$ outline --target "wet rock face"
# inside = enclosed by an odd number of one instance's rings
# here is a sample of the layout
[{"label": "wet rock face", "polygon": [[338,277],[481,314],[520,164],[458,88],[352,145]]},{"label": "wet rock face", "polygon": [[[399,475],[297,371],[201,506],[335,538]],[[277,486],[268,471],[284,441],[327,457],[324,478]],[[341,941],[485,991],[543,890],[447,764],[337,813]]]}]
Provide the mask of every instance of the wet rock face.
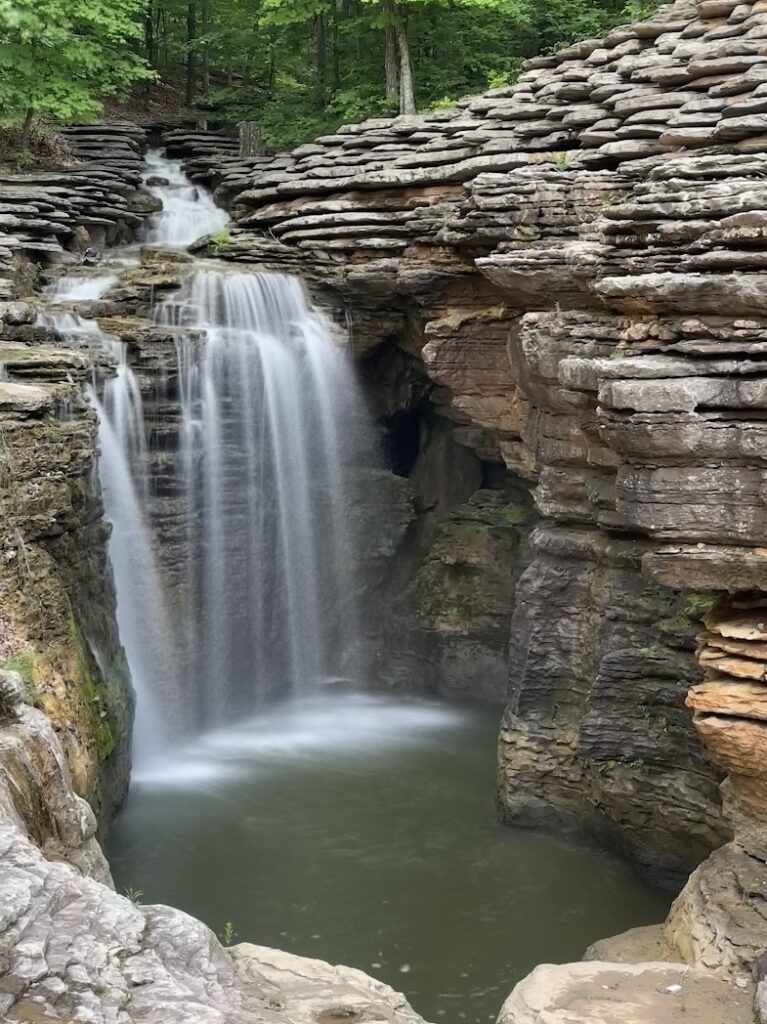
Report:
[{"label": "wet rock face", "polygon": [[0,619],[0,667],[19,674],[29,699],[45,710],[62,740],[77,791],[91,801],[104,823],[127,791],[133,691],[116,632],[112,582],[106,554],[107,531],[95,474],[95,419],[82,394],[94,368],[87,351],[63,348],[56,332],[36,323],[36,302],[27,300],[44,275],[61,263],[80,262],[77,253],[89,246],[130,239],[150,209],[140,190],[145,131],[128,123],[69,128],[65,131],[73,159],[67,167],[39,169],[0,178],[0,365],[0,426],[3,438],[0,476],[4,498],[0,529],[0,587],[3,597]]},{"label": "wet rock face", "polygon": [[494,488],[479,488],[463,503],[451,506],[445,514],[421,516],[410,542],[399,547],[391,605],[386,615],[377,667],[378,675],[406,687],[421,686],[443,694],[503,703],[507,688],[509,624],[514,604],[514,590],[526,538],[534,515],[526,489],[500,484]]},{"label": "wet rock face", "polygon": [[645,579],[639,571],[646,542],[610,539],[586,527],[541,526],[532,534],[532,559],[517,585],[511,635],[511,694],[500,732],[500,804],[505,820],[515,825],[544,826],[554,814],[565,827],[585,829],[630,856],[649,879],[666,888],[680,888],[693,866],[730,835],[721,818],[718,775],[691,729],[684,694],[699,675],[692,656],[701,611],[694,597],[682,597]]}]

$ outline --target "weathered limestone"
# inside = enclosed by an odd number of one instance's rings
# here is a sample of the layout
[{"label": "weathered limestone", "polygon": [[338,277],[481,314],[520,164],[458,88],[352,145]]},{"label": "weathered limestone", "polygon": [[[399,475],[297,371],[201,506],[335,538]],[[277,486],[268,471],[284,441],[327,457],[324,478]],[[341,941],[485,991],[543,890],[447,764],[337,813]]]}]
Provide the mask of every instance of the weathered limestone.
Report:
[{"label": "weathered limestone", "polygon": [[19,265],[19,256],[30,264],[44,267],[71,260],[70,250],[131,240],[135,230],[153,208],[154,199],[140,188],[145,142],[145,130],[129,123],[116,122],[87,126],[74,126],[63,131],[73,160],[67,166],[32,170],[24,174],[0,174],[0,300],[14,297],[25,275]]},{"label": "weathered limestone", "polygon": [[[116,631],[114,601],[106,550],[107,532],[94,473],[96,421],[81,392],[93,368],[85,352],[8,340],[0,344],[0,357],[7,379],[0,383],[0,429],[3,441],[0,463],[3,501],[0,529],[0,586],[3,596],[0,624],[0,665],[20,673],[34,703],[44,710],[60,734],[78,793],[89,799],[105,821],[124,795],[128,777],[133,695]],[[25,331],[25,326],[13,327],[6,319],[2,337]],[[38,328],[50,340],[51,332]]]}]

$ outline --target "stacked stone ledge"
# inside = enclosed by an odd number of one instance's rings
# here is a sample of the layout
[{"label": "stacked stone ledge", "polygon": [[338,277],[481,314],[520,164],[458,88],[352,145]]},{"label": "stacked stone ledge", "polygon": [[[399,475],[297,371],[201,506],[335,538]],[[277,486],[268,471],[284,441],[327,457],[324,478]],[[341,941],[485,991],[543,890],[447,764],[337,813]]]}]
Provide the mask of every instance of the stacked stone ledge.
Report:
[{"label": "stacked stone ledge", "polygon": [[140,188],[145,142],[145,130],[129,123],[108,123],[64,129],[63,135],[72,157],[66,166],[34,169],[24,174],[0,174],[0,299],[14,298],[25,276],[19,261],[45,267],[67,261],[69,252],[93,245],[97,247],[131,239],[145,217],[156,208],[155,200]]}]

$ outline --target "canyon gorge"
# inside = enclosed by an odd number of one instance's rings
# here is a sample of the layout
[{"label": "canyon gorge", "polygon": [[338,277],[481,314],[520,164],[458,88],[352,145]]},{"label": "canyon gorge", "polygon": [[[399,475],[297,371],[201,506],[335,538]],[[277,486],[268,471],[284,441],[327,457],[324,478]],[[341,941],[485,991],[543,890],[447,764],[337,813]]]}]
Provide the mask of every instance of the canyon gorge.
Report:
[{"label": "canyon gorge", "polygon": [[[181,742],[270,705],[274,691],[238,685],[249,673],[301,693],[307,679],[366,679],[372,714],[385,722],[389,700],[436,696],[445,710],[481,700],[497,726],[497,810],[505,826],[579,837],[625,859],[646,882],[676,897],[664,922],[592,943],[581,962],[538,966],[494,1007],[502,1024],[767,1022],[767,711],[767,526],[765,492],[767,153],[767,1],[681,0],[636,23],[528,62],[518,81],[434,113],[351,123],[288,154],[245,158],[226,134],[189,125],[111,121],[64,130],[76,164],[0,174],[0,418],[3,473],[0,563],[0,1017],[9,1021],[404,1022],[424,1019],[388,985],[359,971],[246,943],[224,945],[193,916],[117,894],[101,847],[131,782],[159,754],[202,764]],[[255,445],[269,452],[257,471],[245,456]],[[450,792],[435,795],[438,817],[450,816]],[[99,264],[83,267],[83,251],[96,247]]]}]

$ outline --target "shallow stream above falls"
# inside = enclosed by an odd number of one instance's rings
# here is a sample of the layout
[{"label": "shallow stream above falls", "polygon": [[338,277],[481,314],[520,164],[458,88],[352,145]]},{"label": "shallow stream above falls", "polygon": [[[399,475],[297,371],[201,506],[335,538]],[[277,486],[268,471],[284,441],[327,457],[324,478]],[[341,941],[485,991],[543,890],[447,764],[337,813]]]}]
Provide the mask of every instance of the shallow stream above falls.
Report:
[{"label": "shallow stream above falls", "polygon": [[585,846],[499,825],[493,803],[498,708],[364,694],[325,696],[276,708],[235,729],[215,733],[136,778],[126,806],[112,829],[108,852],[118,889],[140,890],[142,902],[167,902],[199,917],[221,936],[231,921],[238,941],[248,941],[359,968],[403,991],[425,1019],[483,1023],[494,1020],[510,988],[538,963],[578,959],[590,942],[633,926],[662,920],[669,902],[640,882],[617,857]]},{"label": "shallow stream above falls", "polygon": [[[354,655],[359,554],[347,477],[368,455],[367,427],[356,401],[353,368],[296,280],[195,262],[169,300],[152,297],[150,315],[134,316],[130,330],[145,340],[131,345],[101,333],[92,312],[140,259],[133,249],[108,252],[103,265],[60,279],[47,316],[66,343],[104,350],[118,366],[93,384],[90,397],[100,418],[101,474],[118,602],[118,623],[138,695],[134,775],[129,799],[111,831],[108,851],[118,888],[145,902],[171,903],[202,919],[219,934],[360,968],[405,992],[426,1020],[492,1021],[512,986],[537,963],[577,959],[593,940],[664,917],[668,900],[641,883],[617,857],[565,840],[502,827],[493,803],[499,709],[319,684],[349,674],[368,680]],[[152,245],[181,245],[191,224],[220,227],[222,212],[186,183],[179,167],[154,154],[148,164],[167,209],[147,226]],[[149,336],[160,328],[172,341],[163,348]]]}]

